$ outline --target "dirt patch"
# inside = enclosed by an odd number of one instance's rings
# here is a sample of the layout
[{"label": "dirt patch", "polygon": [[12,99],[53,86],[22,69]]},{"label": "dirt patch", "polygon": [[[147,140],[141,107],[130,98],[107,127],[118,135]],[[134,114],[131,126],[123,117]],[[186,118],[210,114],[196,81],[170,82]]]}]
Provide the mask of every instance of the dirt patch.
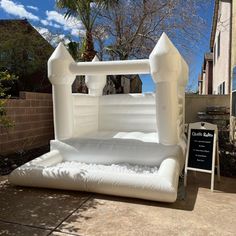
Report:
[{"label": "dirt patch", "polygon": [[220,146],[220,165],[221,175],[223,176],[232,177],[236,177],[236,149],[234,145],[229,143],[222,143]]},{"label": "dirt patch", "polygon": [[31,160],[36,158],[45,153],[49,151],[50,149],[49,145],[48,145],[46,146],[45,146],[29,150],[22,153],[15,153],[8,155],[0,155],[0,175],[7,175],[13,171],[13,170]]}]

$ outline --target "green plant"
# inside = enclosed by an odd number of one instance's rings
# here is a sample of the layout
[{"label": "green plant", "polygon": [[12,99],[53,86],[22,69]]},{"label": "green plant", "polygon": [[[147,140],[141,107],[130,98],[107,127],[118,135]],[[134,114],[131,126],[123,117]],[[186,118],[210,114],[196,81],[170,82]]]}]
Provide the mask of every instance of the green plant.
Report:
[{"label": "green plant", "polygon": [[73,58],[76,62],[82,61],[83,60],[82,56],[84,51],[85,51],[85,42],[84,40],[80,43],[72,41],[71,41],[67,44],[67,48]]},{"label": "green plant", "polygon": [[7,91],[10,90],[10,89],[14,82],[18,77],[13,74],[11,74],[7,71],[0,71],[0,127],[8,128],[13,126],[14,124],[7,116],[7,112],[5,106],[6,101],[10,98],[10,95],[7,95]]},{"label": "green plant", "polygon": [[82,57],[84,61],[91,61],[97,53],[94,48],[93,33],[95,22],[98,17],[99,13],[104,9],[106,8],[106,9],[110,8],[119,1],[117,0],[56,0],[56,6],[60,9],[66,10],[65,14],[65,18],[69,18],[73,16],[78,18],[82,23],[85,29],[84,50],[82,54]]},{"label": "green plant", "polygon": [[0,25],[0,55],[0,71],[8,70],[13,73],[19,77],[18,79],[7,93],[13,96],[18,96],[20,91],[27,91],[34,92],[45,91],[50,91],[50,83],[47,77],[47,61],[54,49],[38,32],[27,20],[10,20],[8,21],[2,21]]}]

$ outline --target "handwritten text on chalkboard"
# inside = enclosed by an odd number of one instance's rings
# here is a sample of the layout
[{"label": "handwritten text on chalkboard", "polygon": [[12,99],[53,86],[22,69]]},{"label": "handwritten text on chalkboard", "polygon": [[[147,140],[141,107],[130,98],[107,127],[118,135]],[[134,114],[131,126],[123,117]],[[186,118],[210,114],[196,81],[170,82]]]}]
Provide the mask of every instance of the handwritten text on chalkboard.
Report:
[{"label": "handwritten text on chalkboard", "polygon": [[214,130],[191,129],[190,132],[190,141],[189,152],[188,167],[196,168],[200,169],[211,170],[212,168],[212,157],[214,141]]}]

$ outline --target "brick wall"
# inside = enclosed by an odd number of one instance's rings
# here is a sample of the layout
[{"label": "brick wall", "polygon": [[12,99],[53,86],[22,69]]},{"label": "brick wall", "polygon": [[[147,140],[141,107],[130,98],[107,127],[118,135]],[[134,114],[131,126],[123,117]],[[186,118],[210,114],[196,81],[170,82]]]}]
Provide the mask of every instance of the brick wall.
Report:
[{"label": "brick wall", "polygon": [[7,130],[1,127],[0,128],[0,154],[16,152],[42,146],[49,144],[49,141],[54,138],[53,127],[53,117],[52,98],[51,94],[41,93],[24,92],[20,92],[20,96],[19,99],[9,99],[6,103],[7,114],[10,119],[15,123],[14,127]]}]

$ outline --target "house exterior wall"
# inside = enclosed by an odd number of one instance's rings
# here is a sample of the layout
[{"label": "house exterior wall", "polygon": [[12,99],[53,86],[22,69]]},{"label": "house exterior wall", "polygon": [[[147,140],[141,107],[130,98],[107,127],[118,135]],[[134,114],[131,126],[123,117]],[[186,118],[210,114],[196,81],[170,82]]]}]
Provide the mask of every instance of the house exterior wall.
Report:
[{"label": "house exterior wall", "polygon": [[203,84],[202,75],[201,73],[198,77],[198,94],[201,95],[202,95],[203,89],[202,90]]},{"label": "house exterior wall", "polygon": [[233,68],[236,64],[236,2],[234,1],[233,0],[232,7],[232,41],[231,43],[232,47],[231,56],[231,60],[232,70]]},{"label": "house exterior wall", "polygon": [[[236,1],[232,1],[232,25],[231,42],[231,79],[233,76],[233,70],[235,66],[236,68]],[[235,144],[236,142],[236,117],[234,116],[232,116],[232,111],[231,109],[230,126],[230,138]],[[232,92],[231,94],[231,98],[230,103],[231,101],[231,108],[232,106]],[[232,79],[231,82],[233,82]],[[232,84],[231,87],[232,89]]]},{"label": "house exterior wall", "polygon": [[201,73],[198,79],[198,84],[199,88],[198,89],[200,95],[203,95],[212,94],[212,89],[213,71],[213,54],[210,52],[204,54],[204,60]]},{"label": "house exterior wall", "polygon": [[105,86],[103,90],[103,95],[114,94],[116,93],[116,90],[115,85],[111,79],[107,78],[107,81]]},{"label": "house exterior wall", "polygon": [[218,94],[223,92],[219,90],[221,85],[223,88],[223,82],[224,84],[224,94],[229,94],[229,80],[230,82],[229,73],[229,63],[230,53],[229,49],[230,45],[230,17],[231,5],[231,1],[227,0],[222,0],[219,4],[219,9],[217,21],[215,37],[214,36],[214,41],[213,54],[214,52],[213,61],[214,59],[213,68],[213,94]]},{"label": "house exterior wall", "polygon": [[202,94],[205,95],[206,93],[206,74],[204,70],[202,77]]},{"label": "house exterior wall", "polygon": [[128,94],[130,91],[130,79],[124,76],[122,77],[121,78],[121,85],[123,88],[123,92],[124,94]]},{"label": "house exterior wall", "polygon": [[207,61],[206,64],[206,73],[205,71],[206,75],[206,94],[212,94],[212,85],[213,69],[213,62],[211,61]]},{"label": "house exterior wall", "polygon": [[[125,94],[132,93],[142,93],[142,82],[139,76],[140,75],[122,75],[120,79],[120,84],[122,92],[123,93]],[[103,95],[116,94],[122,93],[117,90],[115,85],[113,81],[112,82],[111,77],[108,76],[107,78],[107,82],[103,90]]]},{"label": "house exterior wall", "polygon": [[142,82],[139,76],[134,76],[134,77],[130,79],[130,93],[142,93]]}]

